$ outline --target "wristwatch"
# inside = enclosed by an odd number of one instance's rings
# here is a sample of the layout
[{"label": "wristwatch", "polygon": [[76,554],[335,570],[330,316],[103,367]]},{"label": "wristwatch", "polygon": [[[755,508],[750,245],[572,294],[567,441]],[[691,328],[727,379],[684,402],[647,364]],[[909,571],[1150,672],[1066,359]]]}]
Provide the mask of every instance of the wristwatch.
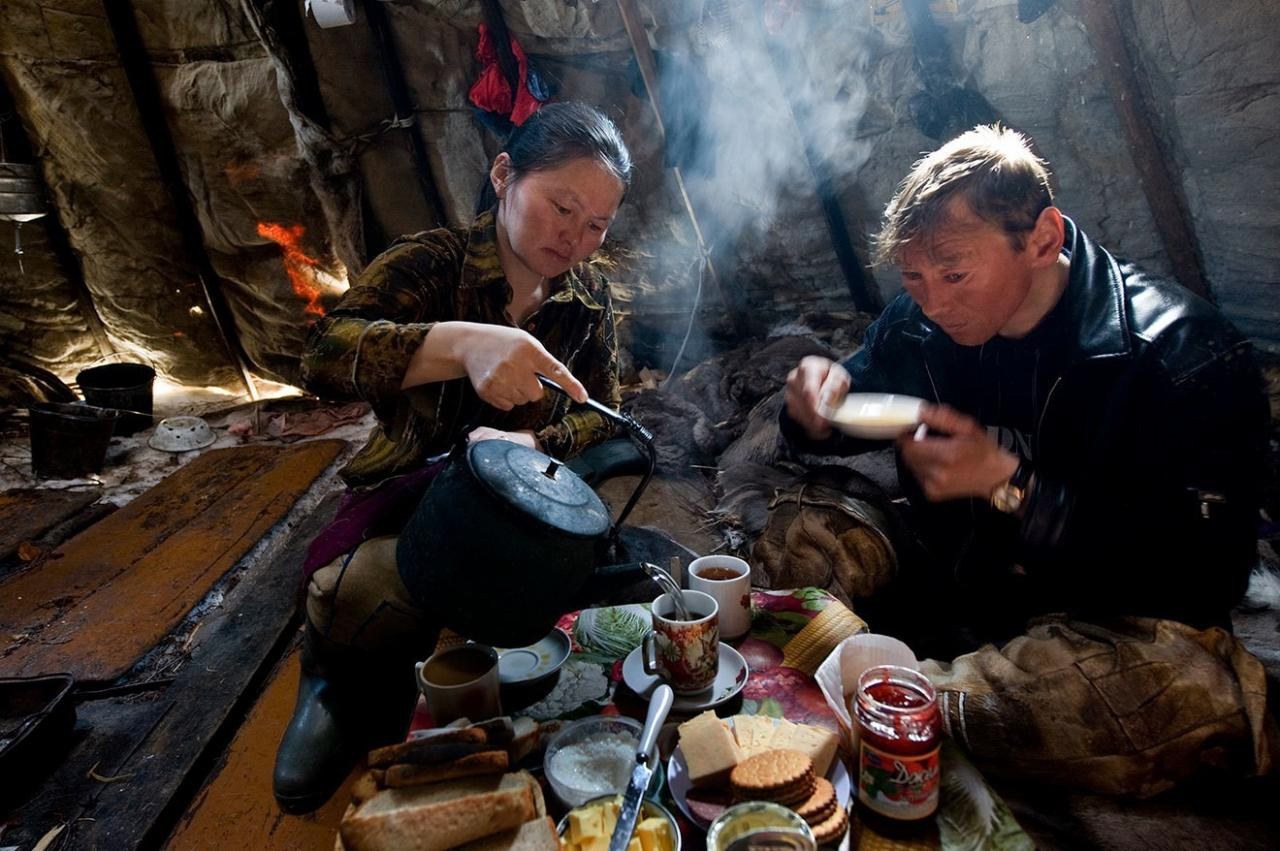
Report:
[{"label": "wristwatch", "polygon": [[1027,495],[1027,488],[1033,472],[1031,465],[1024,460],[1020,458],[1017,467],[1008,480],[997,486],[990,495],[990,502],[993,508],[1003,513],[1014,514],[1021,508]]}]

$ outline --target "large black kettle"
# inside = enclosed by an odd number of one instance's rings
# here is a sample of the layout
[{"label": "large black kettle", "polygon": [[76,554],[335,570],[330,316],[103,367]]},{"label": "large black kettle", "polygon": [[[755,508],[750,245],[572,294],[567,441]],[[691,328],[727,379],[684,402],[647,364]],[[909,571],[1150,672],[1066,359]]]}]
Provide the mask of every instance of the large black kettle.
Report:
[{"label": "large black kettle", "polygon": [[549,632],[560,615],[581,605],[580,595],[592,580],[603,576],[627,582],[643,575],[641,564],[610,564],[618,559],[617,532],[651,477],[655,458],[651,434],[632,419],[605,407],[592,405],[623,424],[649,452],[649,468],[614,525],[601,499],[584,480],[561,462],[536,450],[504,440],[487,440],[459,446],[428,489],[399,539],[396,556],[400,575],[416,601],[434,621],[475,640],[504,648],[534,643]]}]

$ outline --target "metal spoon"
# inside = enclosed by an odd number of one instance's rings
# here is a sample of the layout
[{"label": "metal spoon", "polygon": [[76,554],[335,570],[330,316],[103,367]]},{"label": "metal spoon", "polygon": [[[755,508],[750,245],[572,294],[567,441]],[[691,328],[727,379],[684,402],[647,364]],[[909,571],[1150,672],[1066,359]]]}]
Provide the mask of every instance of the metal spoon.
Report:
[{"label": "metal spoon", "polygon": [[642,562],[641,567],[648,576],[672,599],[677,619],[683,621],[692,620],[682,590],[668,571],[656,565],[651,563]]}]

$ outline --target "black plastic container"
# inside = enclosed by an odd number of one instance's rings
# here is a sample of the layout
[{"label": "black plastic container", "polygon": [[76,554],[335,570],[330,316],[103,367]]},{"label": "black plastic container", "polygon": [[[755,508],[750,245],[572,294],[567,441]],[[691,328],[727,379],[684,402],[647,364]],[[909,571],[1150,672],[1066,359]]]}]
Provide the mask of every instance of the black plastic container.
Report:
[{"label": "black plastic container", "polygon": [[57,403],[41,403],[29,407],[32,466],[34,475],[39,478],[81,478],[101,471],[114,428],[120,418],[120,411],[75,404]]},{"label": "black plastic container", "polygon": [[73,676],[63,673],[27,678],[0,678],[0,774],[5,780],[0,786],[0,811],[26,795],[39,776],[60,758],[66,750],[75,721],[75,706],[72,699]]},{"label": "black plastic container", "polygon": [[124,436],[131,435],[152,425],[153,397],[153,388],[156,372],[151,366],[137,363],[116,363],[97,366],[83,370],[77,374],[76,381],[87,403],[102,408],[116,409],[124,413],[115,424],[115,434]]}]

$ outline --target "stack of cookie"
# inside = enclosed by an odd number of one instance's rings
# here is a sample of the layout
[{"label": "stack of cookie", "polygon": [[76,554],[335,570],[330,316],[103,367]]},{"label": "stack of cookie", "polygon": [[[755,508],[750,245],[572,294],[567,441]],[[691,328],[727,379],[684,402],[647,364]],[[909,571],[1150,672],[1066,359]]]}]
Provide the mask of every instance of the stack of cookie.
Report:
[{"label": "stack of cookie", "polygon": [[834,787],[827,779],[815,776],[813,763],[809,756],[794,750],[779,749],[767,751],[748,758],[734,767],[730,774],[730,787],[735,801],[770,801],[792,808],[812,827],[817,843],[821,846],[838,844],[848,827],[847,813],[838,803]]},{"label": "stack of cookie", "polygon": [[839,842],[849,827],[848,817],[844,808],[839,806],[834,786],[826,778],[817,778],[814,790],[808,799],[791,807],[809,824],[819,845],[833,845]]}]

